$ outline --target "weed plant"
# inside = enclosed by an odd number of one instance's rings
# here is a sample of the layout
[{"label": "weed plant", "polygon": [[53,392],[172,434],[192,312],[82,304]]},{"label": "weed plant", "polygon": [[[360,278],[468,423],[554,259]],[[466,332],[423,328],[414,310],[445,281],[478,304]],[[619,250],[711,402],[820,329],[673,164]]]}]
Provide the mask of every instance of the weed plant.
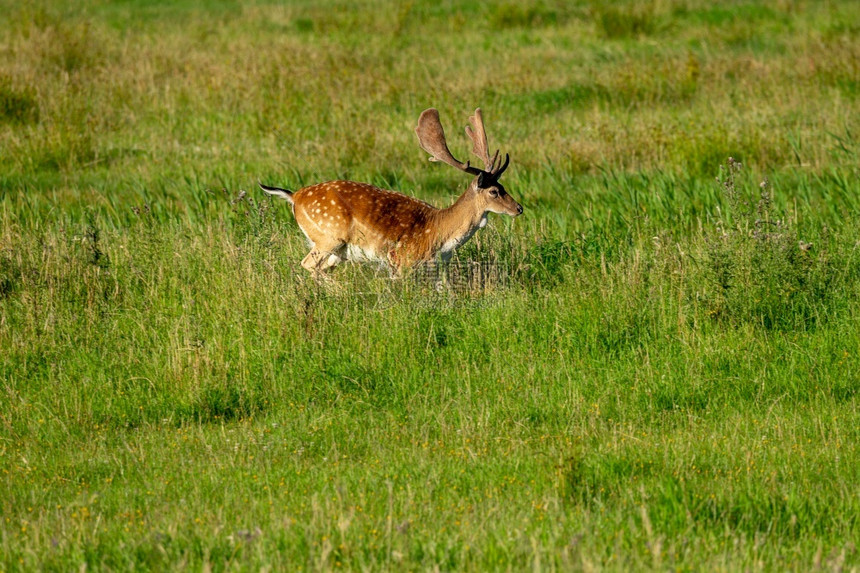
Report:
[{"label": "weed plant", "polygon": [[728,209],[720,214],[711,231],[705,234],[709,277],[713,288],[711,314],[734,324],[750,320],[768,329],[801,329],[811,327],[826,319],[847,275],[857,271],[850,253],[839,253],[845,267],[839,268],[828,251],[830,247],[827,227],[822,227],[816,234],[818,245],[803,239],[790,215],[775,212],[769,181],[765,178],[759,183],[757,197],[744,192],[737,184],[742,168],[741,164],[730,157],[717,180],[725,195]]}]

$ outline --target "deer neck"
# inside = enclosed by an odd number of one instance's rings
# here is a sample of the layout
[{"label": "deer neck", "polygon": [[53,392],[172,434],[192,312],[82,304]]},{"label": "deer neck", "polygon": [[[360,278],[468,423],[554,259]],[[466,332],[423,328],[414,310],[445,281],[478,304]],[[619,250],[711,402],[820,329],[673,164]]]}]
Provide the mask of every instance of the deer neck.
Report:
[{"label": "deer neck", "polygon": [[447,253],[467,242],[476,231],[486,225],[487,219],[487,211],[478,208],[473,196],[474,190],[470,188],[450,207],[440,210],[437,217],[437,242],[443,254]]}]

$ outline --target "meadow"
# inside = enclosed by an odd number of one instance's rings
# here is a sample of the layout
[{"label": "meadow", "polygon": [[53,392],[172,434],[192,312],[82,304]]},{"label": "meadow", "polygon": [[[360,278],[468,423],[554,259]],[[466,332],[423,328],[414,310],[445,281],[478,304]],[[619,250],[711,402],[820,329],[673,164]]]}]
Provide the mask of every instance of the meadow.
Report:
[{"label": "meadow", "polygon": [[[486,1],[298,0],[283,2],[87,0],[71,2],[0,3],[0,571],[137,570],[501,570],[856,571],[860,566],[860,237],[860,3],[852,1]],[[299,265],[307,246],[286,205],[258,192],[257,181],[292,188],[338,178],[367,182],[447,206],[469,181],[450,167],[428,162],[412,131],[421,110],[438,107],[455,156],[467,158],[466,118],[480,105],[492,146],[512,156],[503,183],[526,210],[517,220],[497,216],[458,253],[454,269],[476,262],[494,272],[468,284],[390,278],[385,269],[347,264],[332,271],[332,284],[314,281]]]}]

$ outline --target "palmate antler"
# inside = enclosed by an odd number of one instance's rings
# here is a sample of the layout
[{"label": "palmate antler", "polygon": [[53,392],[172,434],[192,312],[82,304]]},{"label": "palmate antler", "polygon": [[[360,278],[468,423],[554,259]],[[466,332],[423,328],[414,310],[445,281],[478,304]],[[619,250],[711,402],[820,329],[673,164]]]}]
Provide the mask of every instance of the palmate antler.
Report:
[{"label": "palmate antler", "polygon": [[509,157],[506,153],[506,158],[503,165],[499,165],[499,152],[498,148],[491,159],[488,150],[488,143],[483,121],[481,109],[477,108],[472,116],[469,117],[470,126],[466,126],[466,133],[473,143],[472,153],[485,163],[485,172],[491,174],[496,178],[500,177],[509,164]]},{"label": "palmate antler", "polygon": [[476,109],[474,115],[469,118],[471,126],[466,128],[466,133],[473,143],[472,152],[486,165],[484,170],[472,166],[468,161],[464,163],[454,158],[447,146],[446,140],[439,116],[438,110],[431,108],[424,111],[419,118],[416,130],[420,147],[431,155],[430,160],[444,162],[456,168],[476,176],[482,173],[492,175],[496,180],[508,166],[509,158],[506,154],[505,164],[499,165],[499,154],[498,149],[493,158],[489,158],[487,139],[480,108]]},{"label": "palmate antler", "polygon": [[446,140],[438,112],[434,107],[424,111],[420,116],[415,130],[421,147],[431,155],[430,161],[441,161],[461,170],[474,175],[478,175],[483,171],[471,166],[469,162],[463,163],[454,158],[447,146]]}]

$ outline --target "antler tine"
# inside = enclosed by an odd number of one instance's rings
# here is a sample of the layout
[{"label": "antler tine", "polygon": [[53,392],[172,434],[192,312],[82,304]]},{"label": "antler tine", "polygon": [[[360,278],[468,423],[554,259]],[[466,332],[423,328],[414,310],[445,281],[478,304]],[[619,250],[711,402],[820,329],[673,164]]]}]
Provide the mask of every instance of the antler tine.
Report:
[{"label": "antler tine", "polygon": [[490,162],[488,170],[491,173],[495,172],[496,168],[498,167],[497,162],[499,158],[499,150],[496,150],[494,155]]},{"label": "antler tine", "polygon": [[472,153],[484,162],[486,172],[492,171],[493,163],[489,156],[487,138],[483,122],[481,109],[477,108],[472,116],[469,117],[469,122],[471,127],[466,126],[466,133],[473,143]]},{"label": "antler tine", "polygon": [[507,168],[509,164],[510,159],[509,154],[506,153],[504,163],[499,168],[494,168],[492,172],[494,176],[498,179],[504,172]]},{"label": "antler tine", "polygon": [[481,173],[480,169],[470,166],[469,162],[463,163],[454,158],[448,148],[438,112],[434,107],[424,111],[420,116],[415,130],[421,148],[431,155],[430,161],[441,161],[461,170],[474,175]]}]

